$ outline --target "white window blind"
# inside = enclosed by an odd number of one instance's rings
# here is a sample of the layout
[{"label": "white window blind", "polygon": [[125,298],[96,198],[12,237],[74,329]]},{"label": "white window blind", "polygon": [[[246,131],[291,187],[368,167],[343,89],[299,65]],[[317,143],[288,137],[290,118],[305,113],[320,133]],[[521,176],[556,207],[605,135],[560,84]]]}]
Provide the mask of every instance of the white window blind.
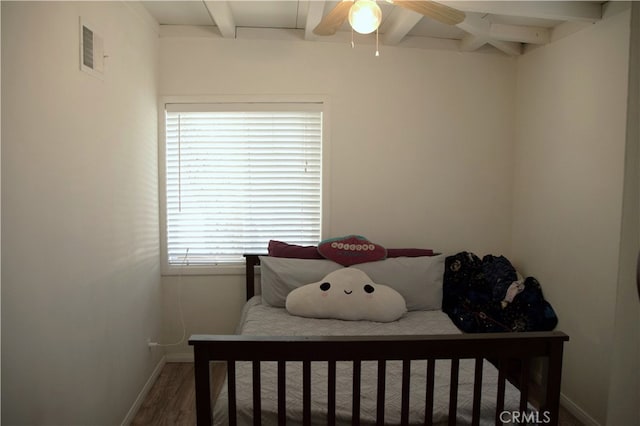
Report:
[{"label": "white window blind", "polygon": [[268,241],[274,239],[305,245],[317,244],[321,234],[321,185],[322,113],[319,107],[264,105],[257,106],[217,105],[214,112],[204,105],[178,105],[166,107],[166,245],[169,266],[188,265],[217,265],[242,263],[244,253],[266,253]]}]

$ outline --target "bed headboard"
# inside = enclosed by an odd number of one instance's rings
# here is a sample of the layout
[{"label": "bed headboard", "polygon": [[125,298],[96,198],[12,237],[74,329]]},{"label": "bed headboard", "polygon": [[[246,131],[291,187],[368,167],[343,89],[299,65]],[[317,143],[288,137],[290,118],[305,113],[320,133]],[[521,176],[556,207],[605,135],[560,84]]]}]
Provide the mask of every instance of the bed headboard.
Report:
[{"label": "bed headboard", "polygon": [[255,267],[260,265],[260,260],[259,258],[260,254],[244,254],[246,271],[246,300],[251,299],[255,294]]}]

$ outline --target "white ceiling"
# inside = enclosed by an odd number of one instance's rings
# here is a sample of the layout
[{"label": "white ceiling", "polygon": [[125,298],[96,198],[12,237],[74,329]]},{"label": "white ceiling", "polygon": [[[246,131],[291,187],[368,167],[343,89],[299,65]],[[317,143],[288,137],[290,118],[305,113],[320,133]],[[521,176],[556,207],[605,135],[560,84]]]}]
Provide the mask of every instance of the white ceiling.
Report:
[{"label": "white ceiling", "polygon": [[[437,43],[463,51],[472,51],[489,45],[508,55],[519,55],[526,45],[545,44],[552,40],[557,29],[572,26],[576,28],[593,23],[601,19],[606,2],[598,1],[469,1],[442,0],[441,3],[465,12],[466,20],[455,26],[449,26],[387,2],[378,0],[384,17],[379,31],[381,44],[416,47]],[[268,38],[268,31],[290,32],[309,42],[322,41],[344,41],[352,35],[347,22],[336,35],[320,37],[311,32],[322,18],[334,8],[338,1],[309,0],[183,0],[179,1],[142,1],[143,5],[162,26],[209,26],[224,38],[241,38],[244,29],[261,29]]]}]

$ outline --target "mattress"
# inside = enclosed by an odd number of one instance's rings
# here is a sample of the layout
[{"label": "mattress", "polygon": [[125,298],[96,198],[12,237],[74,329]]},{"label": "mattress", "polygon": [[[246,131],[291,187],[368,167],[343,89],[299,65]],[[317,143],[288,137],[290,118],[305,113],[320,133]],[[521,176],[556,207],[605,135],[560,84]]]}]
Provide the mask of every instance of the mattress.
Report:
[{"label": "mattress", "polygon": [[[238,334],[278,336],[394,335],[455,334],[461,333],[442,311],[412,311],[405,314],[400,320],[389,323],[302,318],[290,315],[285,309],[263,305],[259,295],[247,301],[237,330]],[[277,366],[275,362],[261,362],[261,401],[263,426],[277,425]],[[237,362],[236,367],[237,420],[240,425],[253,424],[252,367],[250,362]],[[336,424],[351,424],[352,402],[352,362],[338,362],[336,368]],[[286,401],[288,425],[302,425],[302,362],[287,362]],[[457,403],[457,424],[471,424],[475,360],[460,360]],[[400,424],[402,363],[398,361],[388,361],[386,372],[385,424]],[[423,425],[426,393],[426,361],[412,361],[411,366],[409,423]],[[435,374],[433,424],[447,424],[449,407],[449,389],[451,365],[450,360],[436,360]],[[361,425],[375,424],[377,373],[377,362],[363,361],[361,367]],[[311,368],[312,395],[311,399],[312,425],[326,425],[327,385],[327,363],[313,362]],[[484,361],[481,408],[482,418],[481,424],[495,425],[498,372],[490,363]],[[213,409],[214,424],[227,424],[227,389],[225,383]],[[508,411],[518,411],[520,392],[507,381],[504,408]]]}]

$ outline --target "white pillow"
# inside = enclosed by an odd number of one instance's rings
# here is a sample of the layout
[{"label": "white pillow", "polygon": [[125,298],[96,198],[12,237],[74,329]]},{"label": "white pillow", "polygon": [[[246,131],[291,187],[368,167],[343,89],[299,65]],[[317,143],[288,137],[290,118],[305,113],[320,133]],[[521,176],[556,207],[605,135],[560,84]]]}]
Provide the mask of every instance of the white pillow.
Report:
[{"label": "white pillow", "polygon": [[329,273],[338,269],[344,268],[339,264],[330,260],[320,259],[301,259],[260,256],[261,284],[261,292],[263,303],[271,306],[284,308],[287,295],[296,288],[321,279]]},{"label": "white pillow", "polygon": [[366,273],[374,282],[387,285],[395,289],[404,297],[409,311],[420,310],[440,310],[442,305],[444,266],[446,256],[441,254],[436,256],[406,257],[389,258],[381,261],[357,264],[350,267],[359,269]]},{"label": "white pillow", "polygon": [[375,283],[363,272],[354,268],[343,268],[330,273],[325,277],[317,282],[300,287],[292,291],[286,298],[286,308],[291,314],[311,318],[329,318],[345,320],[364,320],[382,322],[389,322],[397,320],[406,312],[406,304],[402,295],[390,287]]}]

